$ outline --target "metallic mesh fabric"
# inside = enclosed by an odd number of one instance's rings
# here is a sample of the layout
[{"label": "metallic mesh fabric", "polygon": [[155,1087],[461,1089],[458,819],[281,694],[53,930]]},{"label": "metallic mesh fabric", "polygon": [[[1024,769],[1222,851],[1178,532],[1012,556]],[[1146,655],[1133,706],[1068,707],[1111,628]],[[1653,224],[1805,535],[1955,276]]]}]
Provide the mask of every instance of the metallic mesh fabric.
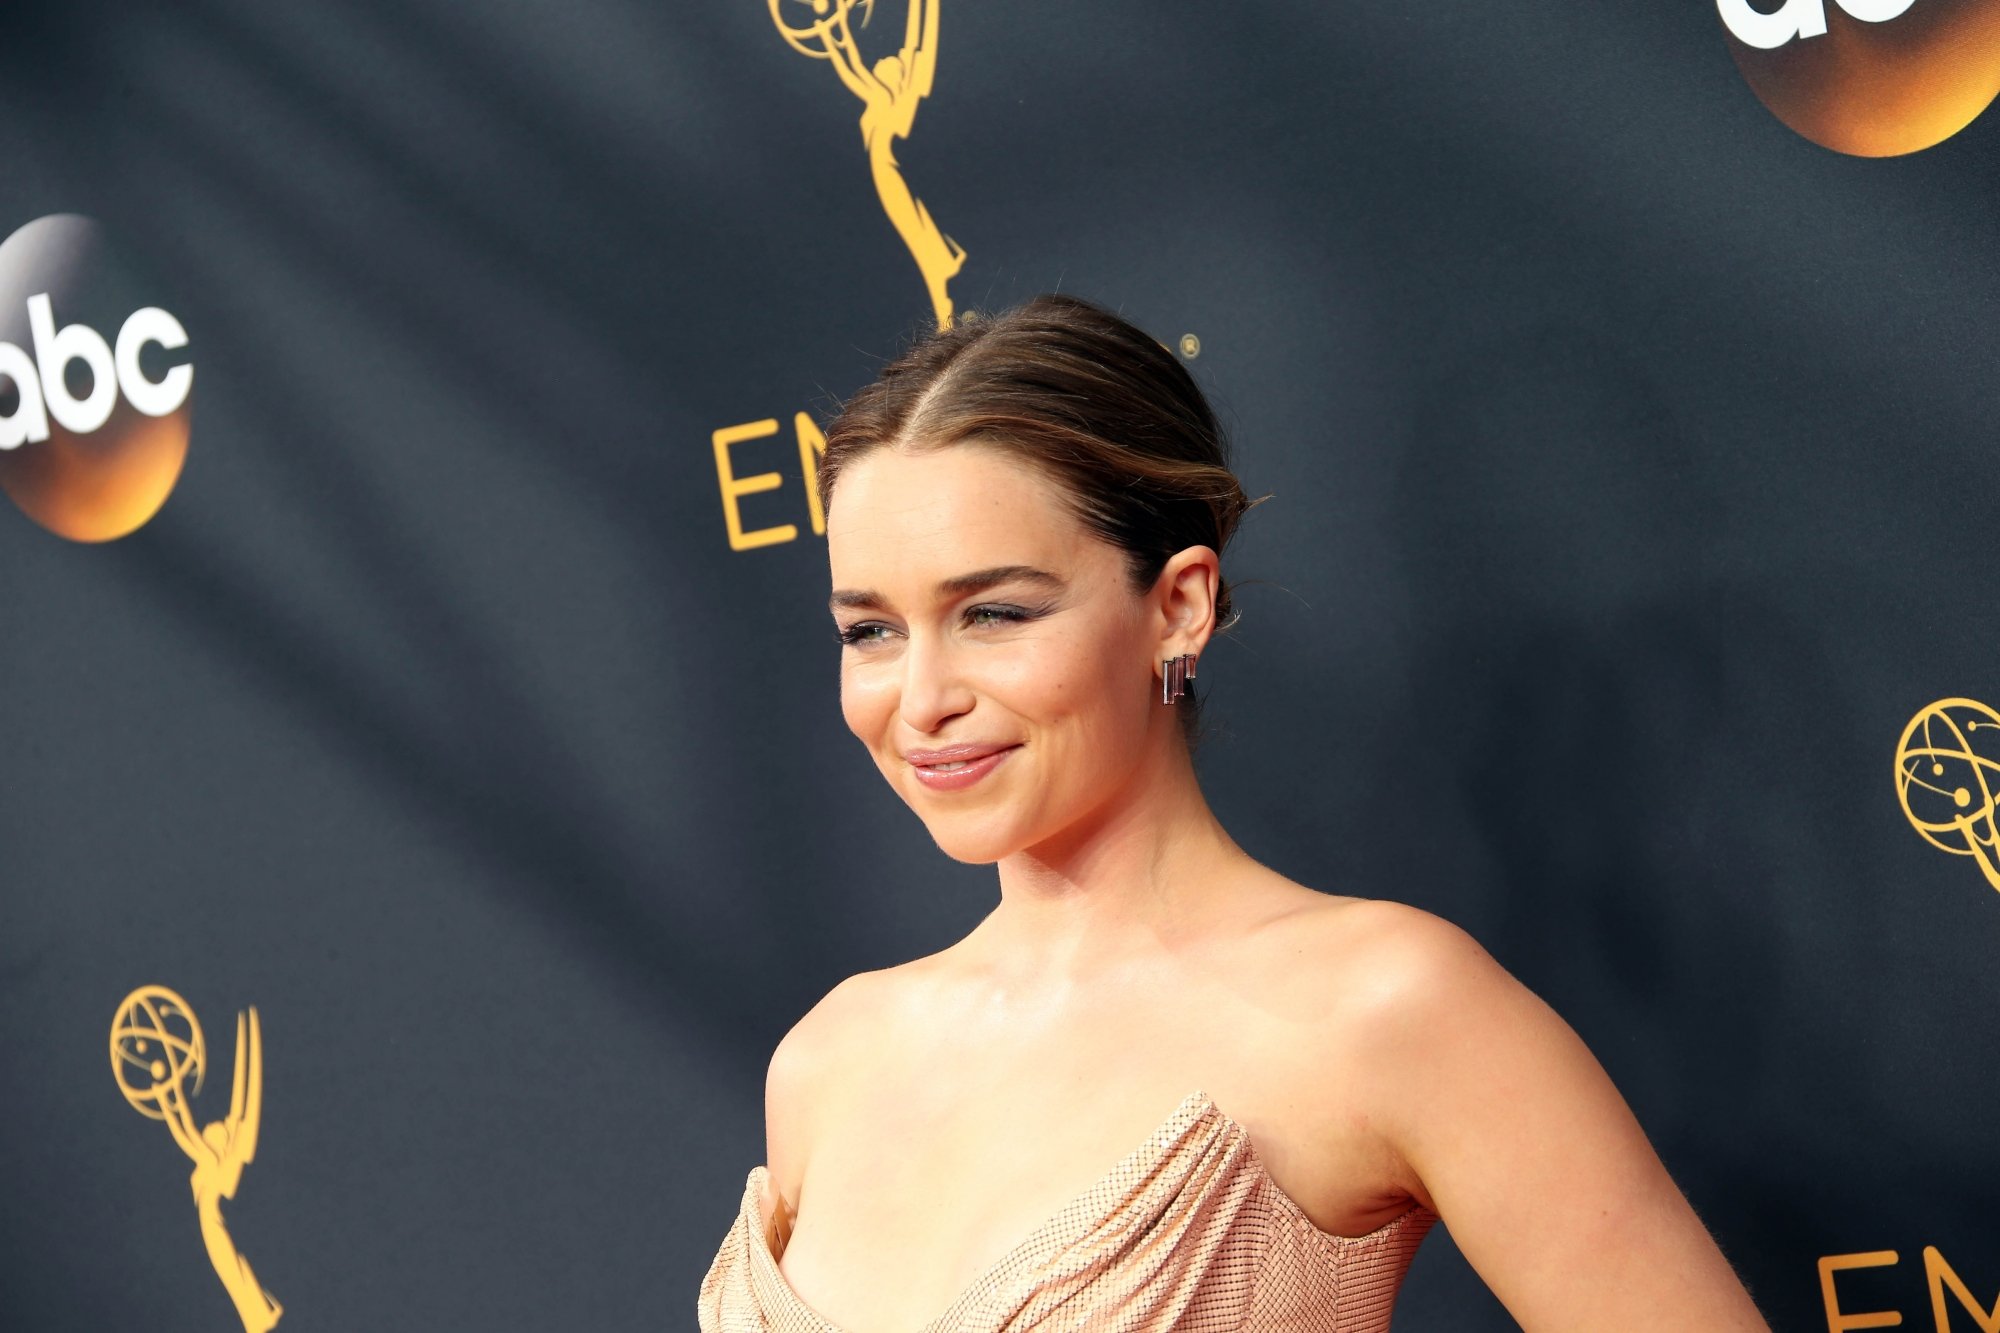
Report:
[{"label": "metallic mesh fabric", "polygon": [[[1437,1217],[1417,1206],[1373,1232],[1353,1239],[1322,1233],[1266,1173],[1246,1132],[1197,1090],[1143,1144],[976,1279],[922,1333],[1324,1333],[1380,1333],[1388,1328],[1393,1299],[1418,1245]],[[851,1333],[816,1313],[791,1289],[781,1272],[759,1209],[766,1167],[750,1171],[737,1215],[699,1288],[698,1311],[701,1333]]]}]

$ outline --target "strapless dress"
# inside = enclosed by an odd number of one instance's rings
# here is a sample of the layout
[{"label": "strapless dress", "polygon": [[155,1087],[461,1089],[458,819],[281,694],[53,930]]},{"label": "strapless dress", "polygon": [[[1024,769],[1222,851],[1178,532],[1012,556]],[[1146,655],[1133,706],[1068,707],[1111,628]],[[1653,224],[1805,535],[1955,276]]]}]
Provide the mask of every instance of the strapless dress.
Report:
[{"label": "strapless dress", "polygon": [[[1247,1132],[1223,1113],[1205,1093],[1196,1090],[1144,1143],[974,1280],[922,1333],[1380,1333],[1387,1329],[1394,1297],[1420,1242],[1438,1216],[1419,1204],[1363,1237],[1342,1237],[1321,1231],[1265,1171]],[[698,1316],[701,1333],[849,1333],[810,1308],[787,1284],[759,1208],[767,1167],[751,1168],[738,1212],[698,1291]]]}]

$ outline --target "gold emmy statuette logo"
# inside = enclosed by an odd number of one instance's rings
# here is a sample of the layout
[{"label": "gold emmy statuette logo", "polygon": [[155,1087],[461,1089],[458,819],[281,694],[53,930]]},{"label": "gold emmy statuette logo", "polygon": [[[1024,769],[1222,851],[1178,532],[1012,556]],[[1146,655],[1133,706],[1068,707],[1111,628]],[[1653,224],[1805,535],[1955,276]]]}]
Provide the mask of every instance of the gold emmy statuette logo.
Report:
[{"label": "gold emmy statuette logo", "polygon": [[2000,891],[2000,835],[1996,835],[1995,811],[2000,804],[2000,712],[1969,698],[1949,698],[1929,704],[1908,723],[1897,746],[1897,790],[1902,809],[1915,829],[1932,845],[1956,855],[1973,856],[1990,886]]},{"label": "gold emmy statuette logo", "polygon": [[1715,0],[1733,58],[1754,93],[1779,120],[1810,141],[1844,154],[1872,157],[1896,156],[1926,149],[1965,129],[2000,93],[2000,0],[1754,0]]},{"label": "gold emmy statuette logo", "polygon": [[[894,155],[894,141],[909,137],[920,101],[932,91],[936,63],[939,0],[909,0],[904,43],[899,53],[868,63],[861,52],[849,20],[856,7],[862,11],[861,27],[868,24],[876,0],[768,0],[773,21],[786,41],[801,54],[831,62],[841,81],[864,104],[859,126],[883,209],[910,251],[923,275],[940,328],[950,326],[954,309],[946,288],[966,259],[966,251],[944,234],[906,183]],[[789,23],[786,12],[809,7],[812,17]]]},{"label": "gold emmy statuette logo", "polygon": [[143,986],[129,995],[118,1007],[110,1033],[110,1057],[115,1079],[129,1104],[148,1118],[165,1121],[176,1143],[194,1163],[191,1183],[203,1238],[211,1263],[234,1303],[246,1333],[265,1333],[278,1323],[282,1310],[232,1243],[221,1216],[220,1200],[234,1198],[245,1168],[254,1158],[260,1118],[262,1091],[261,1036],[256,1008],[238,1014],[231,1107],[228,1116],[198,1129],[188,1099],[199,1090],[206,1071],[205,1038],[194,1012],[178,994],[163,986]]}]

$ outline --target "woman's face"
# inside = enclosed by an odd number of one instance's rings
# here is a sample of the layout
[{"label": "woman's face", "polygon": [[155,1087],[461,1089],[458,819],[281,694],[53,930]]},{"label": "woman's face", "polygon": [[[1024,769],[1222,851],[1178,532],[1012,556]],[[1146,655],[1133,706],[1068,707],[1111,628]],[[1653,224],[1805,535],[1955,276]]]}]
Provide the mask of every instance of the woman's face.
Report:
[{"label": "woman's face", "polygon": [[[1123,553],[1086,529],[1045,474],[986,445],[960,444],[916,455],[879,447],[843,470],[827,518],[834,616],[842,637],[841,698],[845,723],[866,746],[889,784],[924,821],[941,849],[963,863],[987,863],[1043,842],[1098,810],[1132,778],[1146,752],[1177,719],[1159,703],[1154,663],[1168,625],[1156,600],[1132,592]],[[954,771],[934,752],[970,747]]]}]

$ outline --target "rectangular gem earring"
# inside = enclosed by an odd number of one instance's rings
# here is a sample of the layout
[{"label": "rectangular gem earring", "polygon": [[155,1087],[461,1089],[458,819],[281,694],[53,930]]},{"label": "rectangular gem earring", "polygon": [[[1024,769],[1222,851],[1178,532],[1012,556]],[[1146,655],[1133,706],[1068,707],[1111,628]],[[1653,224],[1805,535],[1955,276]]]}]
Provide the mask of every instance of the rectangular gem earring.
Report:
[{"label": "rectangular gem earring", "polygon": [[1196,679],[1196,656],[1190,653],[1163,660],[1162,699],[1163,704],[1170,704],[1186,692],[1185,682]]}]

